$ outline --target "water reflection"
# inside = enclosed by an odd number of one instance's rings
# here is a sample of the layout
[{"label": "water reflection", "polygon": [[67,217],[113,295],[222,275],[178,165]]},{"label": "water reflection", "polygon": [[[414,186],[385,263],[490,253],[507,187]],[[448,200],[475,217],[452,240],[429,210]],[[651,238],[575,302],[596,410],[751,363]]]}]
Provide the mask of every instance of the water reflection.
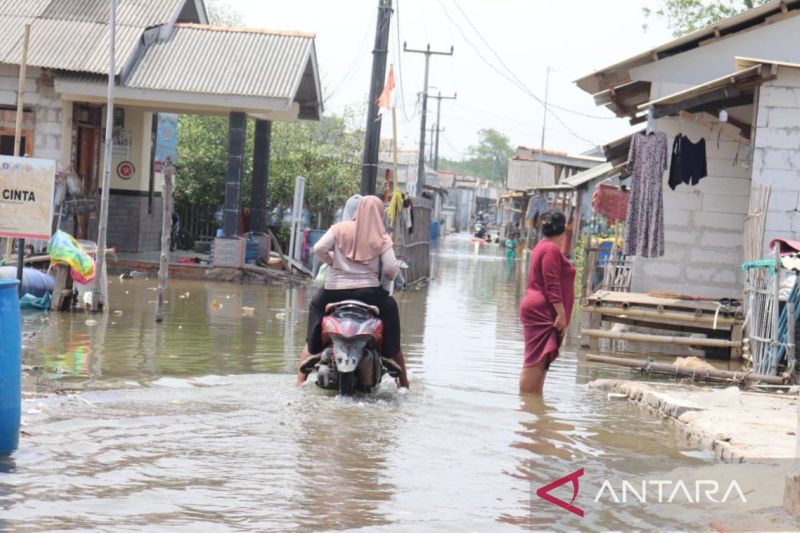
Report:
[{"label": "water reflection", "polygon": [[[311,386],[293,387],[294,364],[304,341],[310,288],[249,286],[171,280],[164,324],[154,324],[155,282],[138,279],[111,284],[112,311],[104,323],[88,326],[84,313],[25,316],[25,364],[47,365],[68,387],[109,390],[54,399],[36,415],[25,412],[27,430],[13,470],[0,476],[0,507],[7,526],[34,530],[119,528],[277,531],[349,529],[485,531],[530,526],[532,484],[552,481],[579,465],[593,472],[645,472],[653,465],[692,465],[701,460],[684,457],[685,445],[671,430],[624,403],[613,403],[583,385],[594,377],[630,376],[629,371],[587,364],[568,351],[554,362],[546,384],[544,401],[519,397],[516,386],[524,348],[516,311],[525,289],[525,260],[507,263],[498,247],[474,247],[467,237],[449,237],[440,243],[429,286],[396,294],[403,324],[402,343],[412,380],[411,392],[400,393],[388,382],[377,396],[343,401]],[[628,516],[605,513],[571,526],[598,529],[671,525],[640,513]],[[565,526],[558,509],[536,510],[534,525],[551,529]]]}]

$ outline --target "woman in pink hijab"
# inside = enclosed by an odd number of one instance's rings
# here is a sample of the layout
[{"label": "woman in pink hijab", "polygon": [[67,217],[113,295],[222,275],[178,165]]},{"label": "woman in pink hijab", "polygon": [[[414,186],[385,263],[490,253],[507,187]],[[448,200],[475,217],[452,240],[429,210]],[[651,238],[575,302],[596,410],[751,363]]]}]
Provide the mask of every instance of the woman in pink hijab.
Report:
[{"label": "woman in pink hijab", "polygon": [[[384,327],[383,355],[395,360],[402,370],[399,379],[401,387],[409,387],[400,341],[400,324],[398,307],[395,301],[380,285],[380,274],[389,279],[394,279],[400,270],[393,249],[391,239],[385,230],[383,201],[376,196],[364,196],[359,203],[354,220],[341,222],[332,226],[314,246],[314,253],[321,262],[331,265],[323,289],[316,294],[310,305],[306,347],[300,357],[301,362],[324,349],[321,338],[321,323],[325,308],[330,303],[350,299],[355,299],[379,308]],[[297,384],[304,382],[307,375],[298,371]]]}]

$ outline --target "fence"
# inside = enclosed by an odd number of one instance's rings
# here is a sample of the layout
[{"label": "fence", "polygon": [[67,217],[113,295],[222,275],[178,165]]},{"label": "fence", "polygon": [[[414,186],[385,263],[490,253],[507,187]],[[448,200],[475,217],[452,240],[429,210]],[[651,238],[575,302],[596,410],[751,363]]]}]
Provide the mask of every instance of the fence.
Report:
[{"label": "fence", "polygon": [[398,257],[402,258],[409,266],[404,273],[407,283],[414,283],[428,279],[430,275],[430,227],[432,212],[432,202],[424,198],[417,198],[412,209],[413,217],[413,225],[410,230],[403,217],[400,218],[399,234],[396,239],[396,249]]},{"label": "fence", "polygon": [[203,238],[213,238],[216,233],[217,225],[215,221],[214,215],[217,208],[213,206],[201,205],[182,204],[177,206],[177,210],[180,220],[182,231],[186,232],[193,241]]}]

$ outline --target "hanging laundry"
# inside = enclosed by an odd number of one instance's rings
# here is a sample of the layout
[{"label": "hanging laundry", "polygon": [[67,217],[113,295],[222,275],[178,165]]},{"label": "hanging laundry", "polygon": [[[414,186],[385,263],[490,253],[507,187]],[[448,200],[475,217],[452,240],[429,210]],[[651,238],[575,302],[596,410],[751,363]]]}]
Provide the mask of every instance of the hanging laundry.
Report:
[{"label": "hanging laundry", "polygon": [[707,168],[705,139],[701,138],[697,143],[692,142],[688,137],[682,134],[678,134],[673,143],[670,167],[670,171],[668,183],[672,191],[681,183],[689,185],[697,185],[701,178],[707,176]]},{"label": "hanging laundry", "polygon": [[631,174],[632,189],[624,232],[624,251],[626,255],[646,257],[659,257],[664,255],[663,181],[662,176],[667,167],[668,139],[664,132],[640,133],[632,135],[627,167]]},{"label": "hanging laundry", "polygon": [[542,214],[548,210],[548,203],[546,197],[541,193],[536,192],[529,199],[526,219],[530,220],[534,220],[537,216]]}]

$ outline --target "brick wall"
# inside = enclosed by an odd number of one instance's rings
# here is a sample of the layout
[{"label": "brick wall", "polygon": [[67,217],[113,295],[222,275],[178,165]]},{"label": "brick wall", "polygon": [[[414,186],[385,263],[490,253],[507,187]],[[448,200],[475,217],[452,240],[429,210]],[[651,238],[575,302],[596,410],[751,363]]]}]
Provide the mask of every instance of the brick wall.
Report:
[{"label": "brick wall", "polygon": [[636,258],[632,290],[642,292],[660,289],[695,295],[718,297],[729,296],[738,297],[742,293],[743,277],[739,267],[742,261],[742,231],[749,204],[750,170],[741,164],[733,165],[738,151],[740,162],[745,154],[737,142],[721,139],[703,126],[688,120],[672,117],[657,120],[657,129],[666,133],[670,150],[675,136],[681,132],[696,143],[701,137],[706,139],[708,175],[695,186],[681,184],[673,192],[667,184],[668,172],[664,174],[665,255],[661,258]]},{"label": "brick wall", "polygon": [[753,182],[768,185],[772,188],[766,225],[764,250],[766,254],[769,241],[775,237],[797,239],[800,234],[800,74],[794,69],[780,68],[777,79],[760,87],[758,116],[754,149]]},{"label": "brick wall", "polygon": [[160,195],[154,198],[152,214],[148,211],[148,196],[117,194],[110,193],[108,234],[107,241],[109,246],[116,247],[119,251],[128,252],[136,252],[160,250],[162,210],[162,201]]}]

